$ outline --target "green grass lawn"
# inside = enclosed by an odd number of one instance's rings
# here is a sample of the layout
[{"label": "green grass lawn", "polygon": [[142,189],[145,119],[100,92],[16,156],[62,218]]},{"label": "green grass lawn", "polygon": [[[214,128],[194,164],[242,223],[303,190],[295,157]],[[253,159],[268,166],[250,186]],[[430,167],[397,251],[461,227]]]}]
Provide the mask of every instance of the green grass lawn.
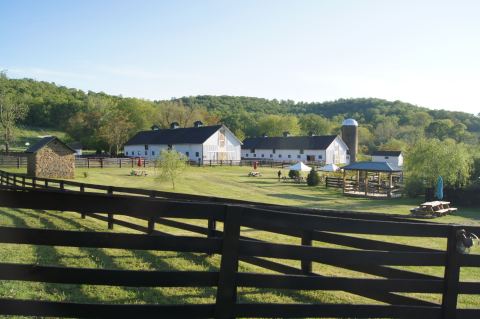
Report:
[{"label": "green grass lawn", "polygon": [[[272,168],[261,168],[262,177],[247,177],[250,167],[190,167],[176,180],[176,187],[174,191],[169,181],[159,179],[153,169],[147,169],[149,176],[130,176],[131,168],[113,169],[76,169],[76,180],[88,183],[160,190],[202,195],[207,195],[244,200],[311,208],[364,211],[373,212],[403,214],[408,215],[410,209],[422,202],[423,198],[412,199],[408,198],[376,200],[362,198],[346,197],[342,195],[341,190],[331,188],[327,189],[322,185],[315,187],[310,187],[305,184],[297,184],[289,182],[279,182],[276,176],[278,169]],[[478,208],[460,208],[456,215],[439,218],[435,220],[439,222],[456,223],[472,225],[480,225],[480,207]],[[85,171],[88,175],[85,179],[83,175]],[[283,174],[287,174],[288,170],[283,170]]]},{"label": "green grass lawn", "polygon": [[[303,207],[408,214],[410,208],[421,202],[423,198],[409,199],[375,200],[343,197],[339,190],[280,182],[276,178],[277,169],[261,168],[262,177],[247,177],[250,167],[190,167],[176,182],[176,192],[216,196]],[[218,270],[220,259],[218,255],[208,256],[204,254],[108,249],[95,249],[1,244],[0,249],[0,262],[34,263],[44,265],[59,265],[75,267],[146,270],[196,270],[213,271]],[[81,285],[66,285],[0,281],[0,297],[28,298],[46,300],[128,303],[208,303],[214,301],[216,290],[212,288],[139,288]],[[106,223],[89,218],[81,219],[78,213],[0,208],[0,225],[57,229],[107,231]],[[374,301],[345,292],[303,291],[284,291],[264,289],[240,289],[238,295],[240,302],[270,302],[293,303],[302,302],[355,303],[379,303]],[[158,179],[151,169],[148,176],[129,176],[130,168],[120,169],[77,169],[77,181],[89,183],[171,191],[171,183]],[[406,244],[420,247],[445,248],[445,241],[428,238],[369,236],[356,236]],[[480,208],[460,208],[458,215],[434,219],[433,221],[480,225]],[[300,244],[298,238],[243,228],[242,235],[278,243]],[[314,262],[314,272],[331,276],[372,277],[372,276]],[[461,295],[459,299],[459,307],[480,308],[480,295]],[[480,281],[480,268],[462,268],[461,280]],[[443,267],[398,267],[442,277]],[[165,226],[157,226],[158,230],[178,235],[198,235]],[[241,262],[240,271],[262,272],[266,270]],[[440,303],[441,296],[435,294],[421,294],[419,298]],[[281,262],[298,268],[301,262],[282,260]],[[131,232],[136,231],[118,226],[112,231]],[[337,246],[316,242],[315,246],[332,247]],[[206,226],[205,221],[189,221]],[[122,219],[133,221],[135,219],[124,217]],[[85,178],[83,172],[88,172]]]}]

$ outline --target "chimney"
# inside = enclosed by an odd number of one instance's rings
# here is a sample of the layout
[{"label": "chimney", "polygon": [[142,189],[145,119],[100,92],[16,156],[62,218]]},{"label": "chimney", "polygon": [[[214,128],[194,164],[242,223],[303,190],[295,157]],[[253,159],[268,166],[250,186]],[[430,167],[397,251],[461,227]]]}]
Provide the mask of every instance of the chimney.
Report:
[{"label": "chimney", "polygon": [[160,129],[161,128],[157,125],[152,125],[151,128],[152,131],[156,131]]},{"label": "chimney", "polygon": [[283,137],[289,137],[290,136],[290,132],[286,131],[284,132],[283,133]]},{"label": "chimney", "polygon": [[175,129],[179,128],[179,123],[177,122],[172,122],[170,125],[170,129]]},{"label": "chimney", "polygon": [[194,127],[199,128],[197,127],[202,127],[203,126],[203,122],[202,122],[198,120],[194,122]]}]

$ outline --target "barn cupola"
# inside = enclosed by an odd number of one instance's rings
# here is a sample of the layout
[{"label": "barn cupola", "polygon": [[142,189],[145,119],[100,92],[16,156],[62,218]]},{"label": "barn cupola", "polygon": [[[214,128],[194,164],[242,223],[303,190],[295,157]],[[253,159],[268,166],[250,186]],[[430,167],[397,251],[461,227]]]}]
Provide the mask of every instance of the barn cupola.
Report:
[{"label": "barn cupola", "polygon": [[194,127],[198,128],[203,126],[204,125],[202,121],[197,120],[197,121],[194,122]]},{"label": "barn cupola", "polygon": [[156,131],[160,130],[160,127],[157,125],[152,125],[151,128],[152,131]]},{"label": "barn cupola", "polygon": [[268,136],[266,132],[262,134],[263,139],[264,138],[267,138]]},{"label": "barn cupola", "polygon": [[170,129],[175,129],[179,128],[179,123],[177,122],[172,122],[170,125]]},{"label": "barn cupola", "polygon": [[283,133],[283,137],[289,137],[290,136],[290,132],[286,131],[284,132]]},{"label": "barn cupola", "polygon": [[315,136],[314,132],[310,131],[308,134],[308,136],[312,137]]}]

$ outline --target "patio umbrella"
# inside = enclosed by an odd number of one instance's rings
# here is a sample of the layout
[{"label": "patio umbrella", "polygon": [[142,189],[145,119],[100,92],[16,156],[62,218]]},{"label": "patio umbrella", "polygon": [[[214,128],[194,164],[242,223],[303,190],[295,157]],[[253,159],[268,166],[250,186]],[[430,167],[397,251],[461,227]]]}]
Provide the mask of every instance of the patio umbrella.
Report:
[{"label": "patio umbrella", "polygon": [[290,170],[299,171],[300,171],[303,172],[301,171],[307,172],[311,171],[312,168],[306,165],[302,162],[299,162],[287,168]]},{"label": "patio umbrella", "polygon": [[440,175],[437,180],[437,184],[436,188],[435,197],[440,200],[442,200],[444,195],[443,194],[443,179]]},{"label": "patio umbrella", "polygon": [[330,172],[334,172],[339,170],[340,169],[337,165],[333,164],[328,164],[320,168],[321,171]]}]

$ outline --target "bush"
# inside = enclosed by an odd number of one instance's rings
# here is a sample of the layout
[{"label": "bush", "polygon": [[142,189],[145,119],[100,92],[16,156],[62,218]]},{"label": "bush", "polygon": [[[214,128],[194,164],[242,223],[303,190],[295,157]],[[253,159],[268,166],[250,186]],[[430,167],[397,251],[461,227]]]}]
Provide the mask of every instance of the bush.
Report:
[{"label": "bush", "polygon": [[412,197],[413,198],[418,196],[424,194],[425,190],[425,186],[422,180],[417,178],[408,178],[406,181],[405,188],[405,192],[408,197]]},{"label": "bush", "polygon": [[318,173],[313,167],[312,169],[309,173],[307,177],[307,185],[310,186],[316,186],[319,184],[320,180]]},{"label": "bush", "polygon": [[300,173],[299,171],[291,170],[290,170],[288,174],[289,178],[293,179],[298,178],[300,177]]}]

